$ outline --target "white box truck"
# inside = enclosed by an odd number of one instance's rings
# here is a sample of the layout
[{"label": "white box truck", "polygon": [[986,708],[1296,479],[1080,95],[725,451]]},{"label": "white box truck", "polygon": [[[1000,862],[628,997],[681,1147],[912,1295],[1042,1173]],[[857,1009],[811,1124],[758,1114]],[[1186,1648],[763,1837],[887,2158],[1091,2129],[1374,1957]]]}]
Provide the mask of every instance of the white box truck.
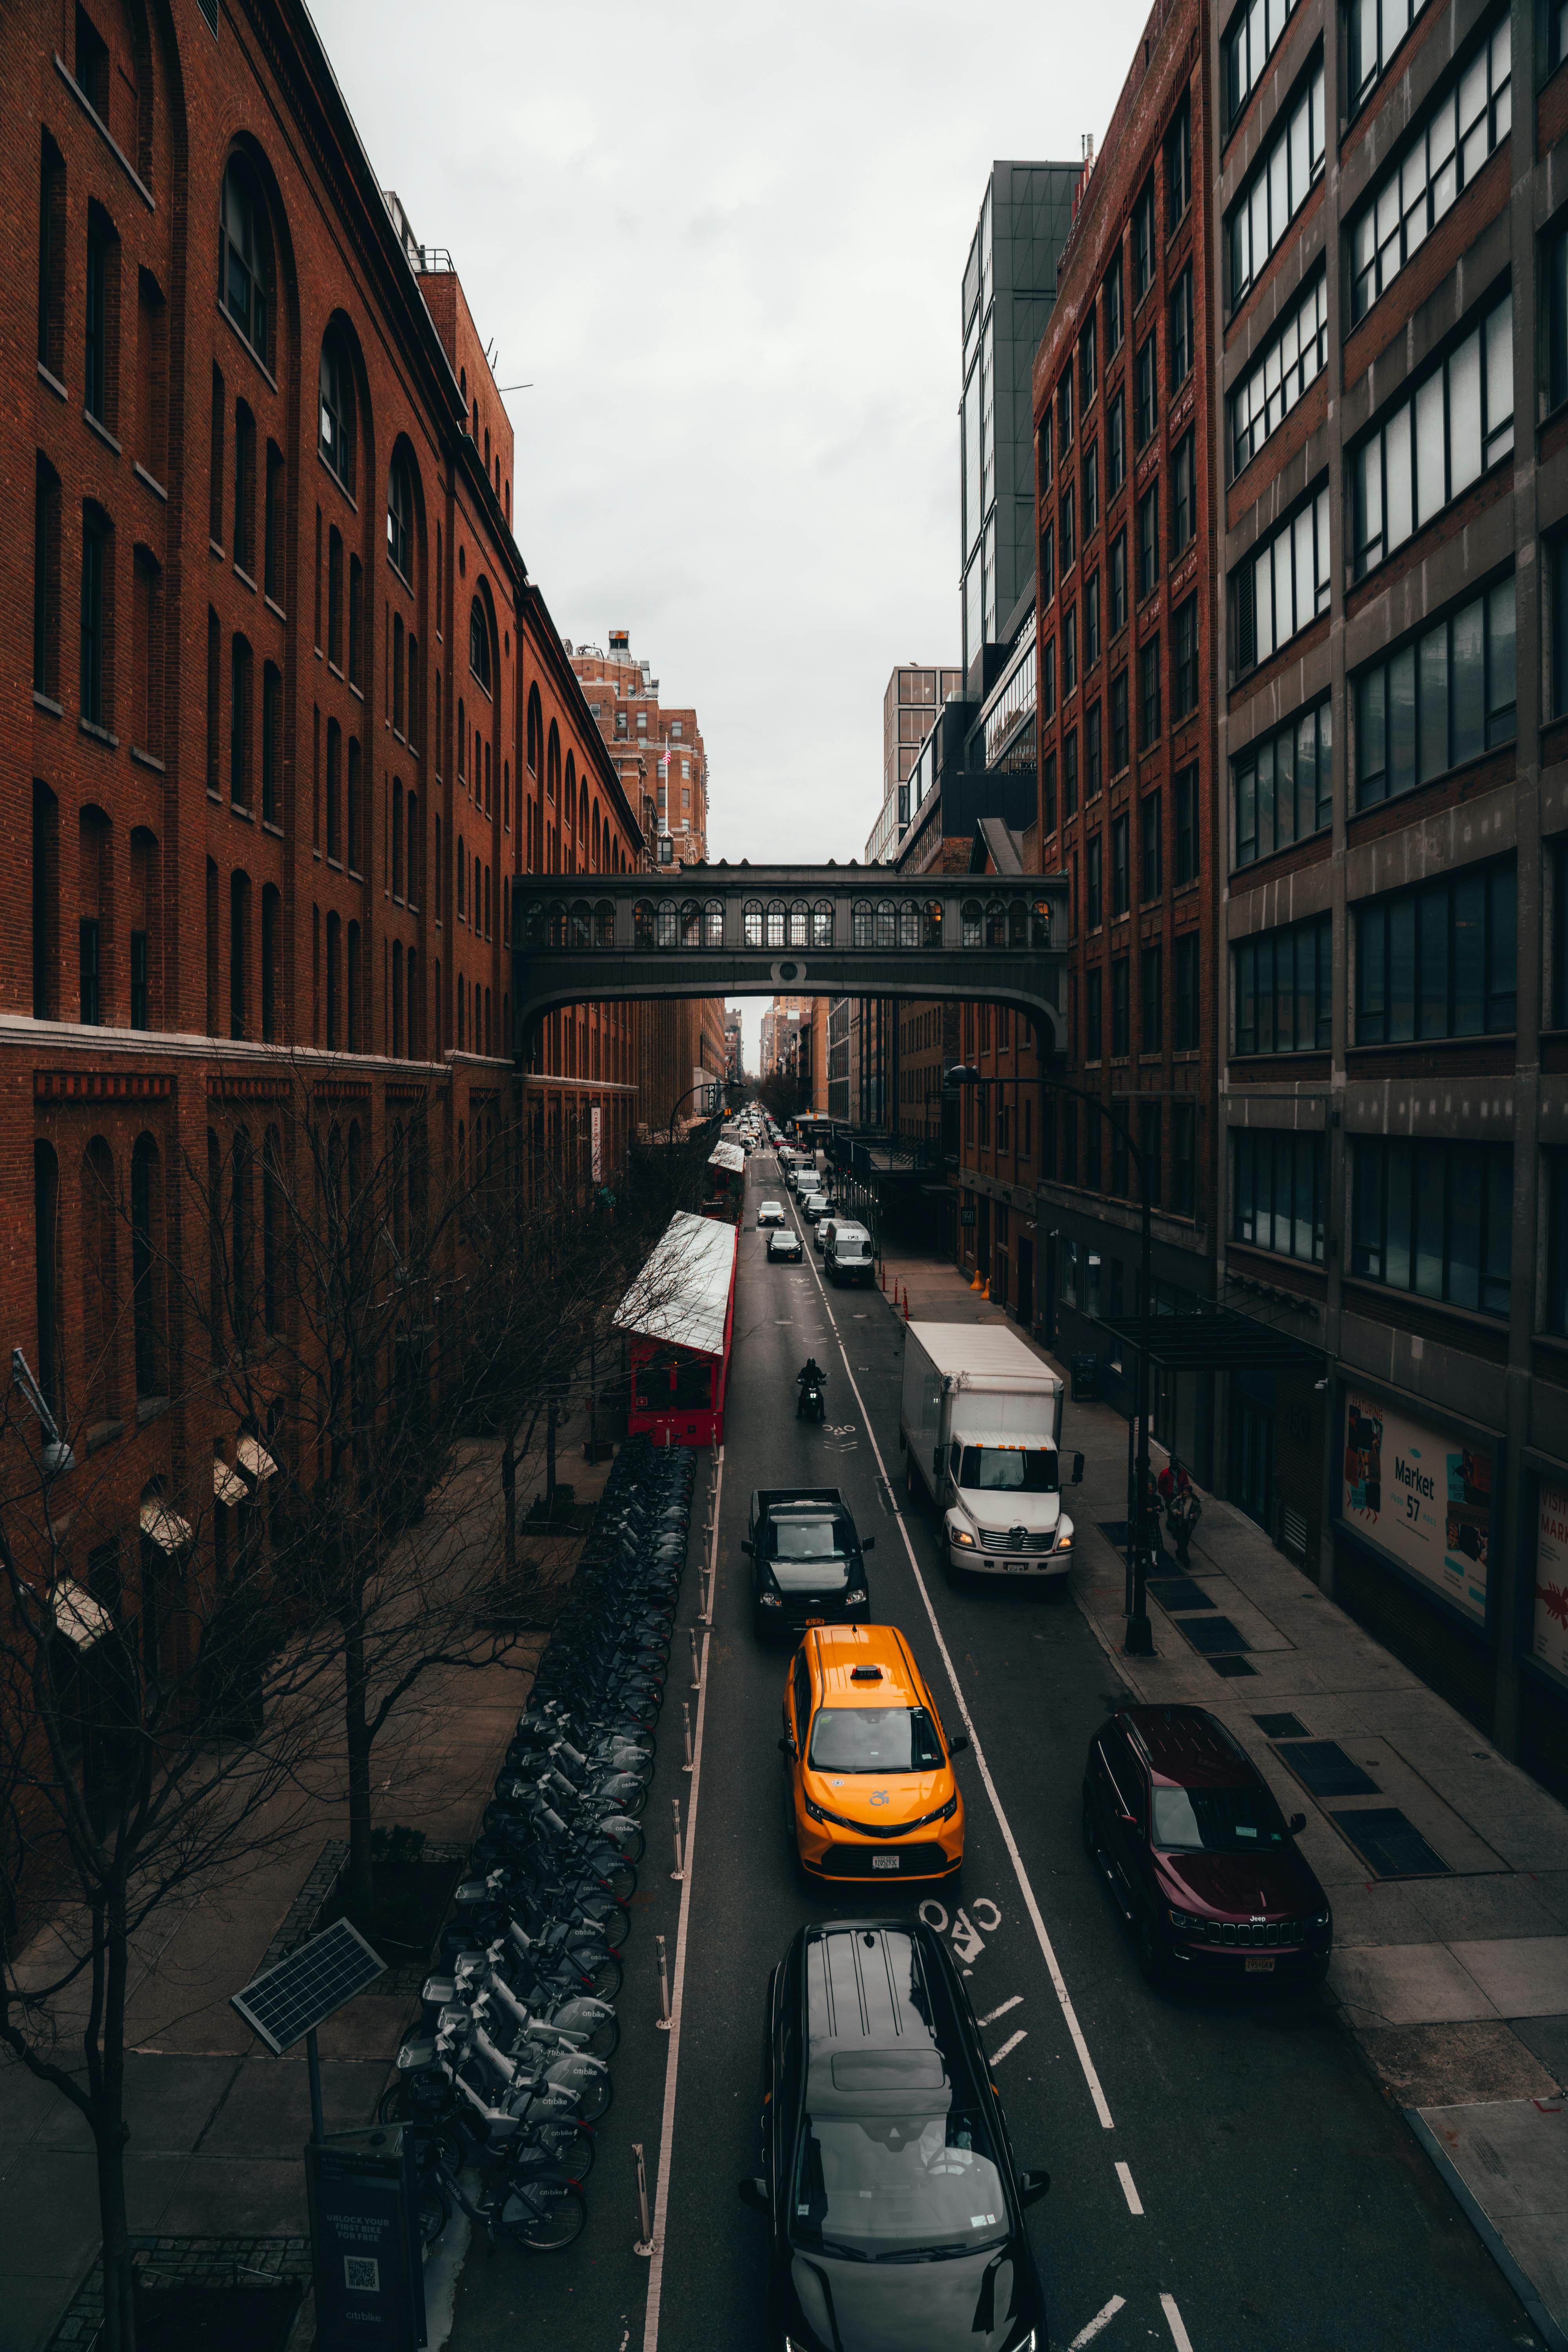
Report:
[{"label": "white box truck", "polygon": [[1073,1561],[1073,1526],[1062,1504],[1061,1487],[1081,1480],[1083,1457],[1078,1454],[1064,1483],[1059,1454],[1065,1386],[1006,1326],[921,1322],[906,1328],[900,1435],[911,1486],[925,1491],[942,1521],[950,1571],[1064,1578]]}]

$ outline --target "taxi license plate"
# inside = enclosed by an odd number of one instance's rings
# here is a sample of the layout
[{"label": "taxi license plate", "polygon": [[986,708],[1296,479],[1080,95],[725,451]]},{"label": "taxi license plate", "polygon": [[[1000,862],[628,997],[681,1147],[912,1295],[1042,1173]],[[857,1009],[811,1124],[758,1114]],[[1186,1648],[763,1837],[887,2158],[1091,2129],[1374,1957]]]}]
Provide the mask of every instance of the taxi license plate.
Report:
[{"label": "taxi license plate", "polygon": [[1275,1971],[1276,1963],[1274,1956],[1247,1956],[1245,1960],[1244,1970],[1247,1973],[1271,1973]]},{"label": "taxi license plate", "polygon": [[826,1620],[820,1616],[807,1616],[804,1621],[806,1628],[818,1627],[825,1625]]},{"label": "taxi license plate", "polygon": [[872,1854],[871,1864],[873,1871],[897,1871],[900,1865],[900,1856],[896,1853]]}]

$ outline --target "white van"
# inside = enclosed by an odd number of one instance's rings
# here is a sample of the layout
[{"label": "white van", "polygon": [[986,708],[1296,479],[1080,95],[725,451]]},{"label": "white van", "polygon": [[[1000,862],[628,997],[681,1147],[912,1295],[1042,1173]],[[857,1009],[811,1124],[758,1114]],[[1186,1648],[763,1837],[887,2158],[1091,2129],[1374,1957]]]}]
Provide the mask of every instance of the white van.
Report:
[{"label": "white van", "polygon": [[825,1219],[817,1229],[819,1234],[826,1234],[822,1244],[825,1270],[836,1284],[860,1282],[869,1285],[874,1277],[874,1258],[870,1235],[865,1225],[842,1218]]}]

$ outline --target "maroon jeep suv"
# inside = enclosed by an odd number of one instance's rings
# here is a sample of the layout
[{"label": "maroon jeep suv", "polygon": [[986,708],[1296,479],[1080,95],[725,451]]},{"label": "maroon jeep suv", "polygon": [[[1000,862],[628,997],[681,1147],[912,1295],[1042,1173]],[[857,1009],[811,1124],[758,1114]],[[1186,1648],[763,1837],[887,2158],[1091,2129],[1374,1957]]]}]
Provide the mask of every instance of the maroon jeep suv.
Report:
[{"label": "maroon jeep suv", "polygon": [[1209,1711],[1194,1705],[1129,1706],[1119,1708],[1090,1741],[1082,1790],[1083,1842],[1134,1934],[1141,1968],[1151,1983],[1272,1978],[1299,1985],[1321,1983],[1327,1970],[1333,1932],[1329,1900],[1294,1843],[1306,1815],[1285,1819],[1258,1768],[1232,1733]]}]

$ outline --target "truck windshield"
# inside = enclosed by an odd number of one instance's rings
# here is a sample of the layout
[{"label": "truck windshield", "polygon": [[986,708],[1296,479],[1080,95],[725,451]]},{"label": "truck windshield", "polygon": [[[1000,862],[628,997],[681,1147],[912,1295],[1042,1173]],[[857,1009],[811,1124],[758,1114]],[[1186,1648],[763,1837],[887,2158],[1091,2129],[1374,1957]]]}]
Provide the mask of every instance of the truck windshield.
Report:
[{"label": "truck windshield", "polygon": [[785,1560],[810,1560],[840,1558],[843,1549],[837,1522],[829,1518],[813,1521],[784,1520],[776,1523],[776,1558]]},{"label": "truck windshield", "polygon": [[812,1731],[809,1761],[814,1769],[831,1772],[883,1774],[938,1769],[944,1759],[932,1718],[923,1707],[883,1706],[827,1706],[818,1709]]},{"label": "truck windshield", "polygon": [[963,1446],[958,1481],[961,1488],[1016,1491],[1031,1494],[1047,1494],[1058,1492],[1058,1457],[1053,1450],[1037,1447],[983,1445]]}]

